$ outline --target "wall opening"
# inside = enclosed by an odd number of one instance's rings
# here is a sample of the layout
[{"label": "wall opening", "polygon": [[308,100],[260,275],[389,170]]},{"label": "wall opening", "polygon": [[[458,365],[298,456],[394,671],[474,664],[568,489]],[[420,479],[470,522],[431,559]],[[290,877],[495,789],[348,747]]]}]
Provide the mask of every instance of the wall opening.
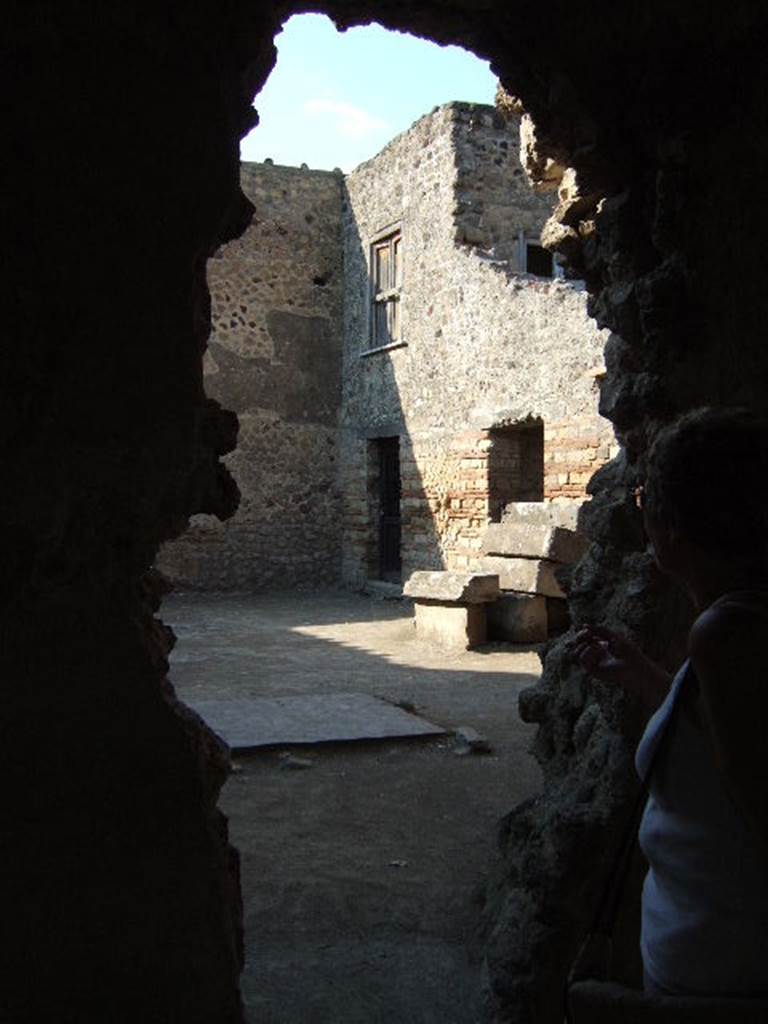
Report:
[{"label": "wall opening", "polygon": [[402,575],[401,540],[402,527],[401,520],[401,501],[400,438],[395,436],[374,439],[369,445],[369,504],[370,514],[369,577],[387,582],[400,583]]},{"label": "wall opening", "polygon": [[548,279],[564,277],[564,269],[553,253],[542,247],[540,236],[526,231],[521,231],[518,236],[519,256],[519,267],[522,272],[534,276]]},{"label": "wall opening", "polygon": [[[550,428],[559,396],[539,370],[539,353],[549,357],[548,331],[562,338],[562,309],[585,316],[567,288],[549,288],[554,264],[538,243],[552,200],[532,193],[518,162],[517,122],[507,123],[491,105],[455,100],[436,107],[395,138],[392,131],[367,159],[340,153],[325,161],[307,148],[293,157],[265,142],[241,166],[241,186],[256,210],[251,226],[209,268],[214,327],[206,356],[206,390],[224,407],[238,411],[241,443],[232,458],[243,495],[240,514],[249,513],[238,538],[236,519],[225,526],[232,545],[219,544],[221,571],[242,573],[247,559],[254,568],[242,589],[275,589],[258,607],[281,609],[279,590],[326,584],[336,558],[343,584],[370,597],[392,598],[414,571],[450,569],[465,573],[485,572],[484,532],[512,501],[544,501],[544,416]],[[358,608],[322,595],[322,615],[293,598],[306,646],[290,647],[286,663],[302,663],[307,692],[348,679],[351,688],[399,695],[377,660],[441,661],[443,651],[421,650],[405,614],[392,649],[377,647],[391,609],[361,598]],[[315,94],[299,108],[312,119],[339,118],[363,131],[381,112]],[[334,649],[372,650],[377,657],[320,666],[329,639]],[[551,628],[560,605],[537,592],[523,598]],[[408,699],[426,697],[434,675],[410,673]],[[303,147],[309,142],[292,112],[278,120]],[[247,907],[262,896],[250,865],[244,873]],[[577,330],[566,337],[590,352],[600,343],[596,333],[583,337]],[[248,639],[231,647],[251,647],[255,606],[247,602]],[[314,893],[315,901],[340,898],[337,885]],[[527,263],[516,260],[519,232],[528,242]],[[261,687],[286,685],[271,666]],[[337,829],[352,836],[359,827],[353,813]],[[594,396],[576,384],[574,410]],[[524,578],[515,587],[521,592],[538,590],[539,580]],[[539,421],[497,410],[538,411]],[[487,712],[487,694],[478,689],[478,716]],[[597,357],[580,354],[574,365],[587,369]],[[556,299],[557,317],[549,318],[546,304]],[[257,139],[271,119],[264,109]],[[280,767],[311,767],[289,758]],[[254,971],[245,972],[246,986],[257,984]],[[344,623],[329,621],[335,607]],[[248,857],[250,831],[241,838]],[[461,1019],[479,1019],[471,1007]],[[234,622],[242,621],[236,596]]]},{"label": "wall opening", "polygon": [[492,429],[489,434],[491,442],[488,459],[489,518],[493,522],[500,522],[505,506],[512,502],[540,502],[544,500],[544,424],[540,419],[519,424]]},{"label": "wall opening", "polygon": [[551,278],[553,275],[553,267],[554,263],[552,254],[545,249],[541,245],[527,241],[526,246],[526,271],[536,276]]}]

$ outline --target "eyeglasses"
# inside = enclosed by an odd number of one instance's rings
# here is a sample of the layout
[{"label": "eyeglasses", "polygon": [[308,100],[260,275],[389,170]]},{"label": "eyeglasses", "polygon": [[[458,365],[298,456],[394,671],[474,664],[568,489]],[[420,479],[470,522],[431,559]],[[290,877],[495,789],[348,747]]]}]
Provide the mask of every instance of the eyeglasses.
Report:
[{"label": "eyeglasses", "polygon": [[642,511],[645,504],[645,488],[642,483],[631,488],[630,492],[635,505],[638,510]]}]

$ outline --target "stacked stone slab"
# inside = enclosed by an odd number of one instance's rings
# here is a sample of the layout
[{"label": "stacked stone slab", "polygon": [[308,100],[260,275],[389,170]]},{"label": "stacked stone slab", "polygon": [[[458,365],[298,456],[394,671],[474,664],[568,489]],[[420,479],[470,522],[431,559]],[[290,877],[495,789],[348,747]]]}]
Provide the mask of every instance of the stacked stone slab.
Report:
[{"label": "stacked stone slab", "polygon": [[557,568],[574,563],[584,552],[588,541],[576,531],[577,505],[562,506],[542,503],[516,503],[507,507],[501,522],[488,525],[482,540],[482,570],[497,574],[502,595],[489,612],[489,631],[492,638],[521,642],[540,642],[548,637],[551,622],[562,621],[565,595],[556,576]]},{"label": "stacked stone slab", "polygon": [[439,644],[443,649],[459,651],[484,643],[487,638],[487,622],[486,607],[499,598],[499,578],[494,574],[477,574],[446,571],[415,571],[403,587],[403,594],[414,600],[414,623],[417,635],[421,639]]},{"label": "stacked stone slab", "polygon": [[578,525],[578,514],[581,507],[581,502],[576,501],[558,504],[550,502],[514,502],[507,505],[503,512],[502,523],[523,523],[555,526],[576,532]]}]

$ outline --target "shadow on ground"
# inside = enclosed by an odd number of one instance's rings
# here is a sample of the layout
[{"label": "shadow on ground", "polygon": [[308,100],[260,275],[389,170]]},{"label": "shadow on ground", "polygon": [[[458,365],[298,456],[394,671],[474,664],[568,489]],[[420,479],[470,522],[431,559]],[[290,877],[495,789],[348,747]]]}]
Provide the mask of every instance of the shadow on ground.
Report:
[{"label": "shadow on ground", "polygon": [[312,767],[291,769],[275,750],[241,756],[220,801],[230,820],[232,840],[241,850],[247,953],[242,992],[253,1024],[472,1024],[480,1018],[478,966],[469,957],[483,880],[494,855],[496,821],[539,787],[538,767],[526,751],[533,734],[517,717],[517,694],[538,676],[538,659],[533,651],[493,648],[451,656],[415,641],[406,604],[334,593],[239,596],[175,595],[165,601],[162,614],[180,639],[172,660],[171,678],[181,698],[263,697],[358,691],[414,706],[419,714],[450,730],[463,725],[475,728],[491,742],[492,754],[456,756],[450,738],[315,746],[297,751]]}]

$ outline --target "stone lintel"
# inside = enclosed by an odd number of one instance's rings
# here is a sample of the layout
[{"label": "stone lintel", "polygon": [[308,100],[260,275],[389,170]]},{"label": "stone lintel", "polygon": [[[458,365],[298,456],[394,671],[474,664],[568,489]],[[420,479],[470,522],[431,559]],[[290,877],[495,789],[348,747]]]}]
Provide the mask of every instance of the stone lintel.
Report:
[{"label": "stone lintel", "polygon": [[405,433],[405,428],[402,420],[388,420],[370,426],[366,425],[359,428],[359,437],[366,440],[377,440],[382,438],[395,437],[399,437]]}]

